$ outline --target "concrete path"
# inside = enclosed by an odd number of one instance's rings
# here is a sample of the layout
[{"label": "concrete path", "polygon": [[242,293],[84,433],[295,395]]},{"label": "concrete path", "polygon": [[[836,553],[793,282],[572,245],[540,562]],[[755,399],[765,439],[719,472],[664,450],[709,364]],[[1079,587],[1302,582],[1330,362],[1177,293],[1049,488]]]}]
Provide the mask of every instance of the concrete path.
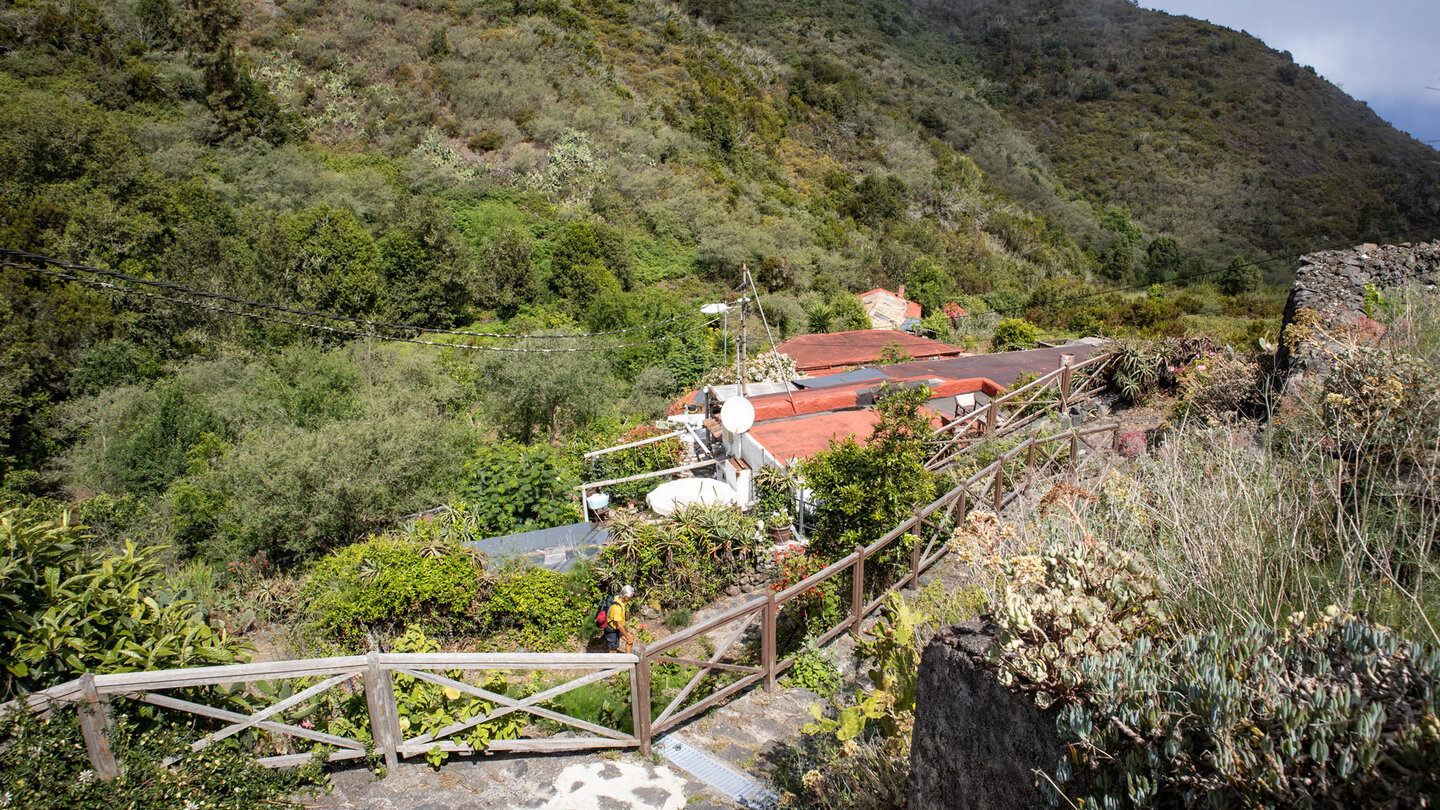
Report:
[{"label": "concrete path", "polygon": [[363,808],[367,810],[451,810],[529,808],[548,810],[718,810],[731,806],[715,799],[707,787],[675,769],[655,764],[632,753],[608,755],[495,756],[453,759],[437,770],[424,763],[404,763],[380,781],[366,768],[345,769],[332,774],[332,792],[326,796],[300,798],[306,808]]}]

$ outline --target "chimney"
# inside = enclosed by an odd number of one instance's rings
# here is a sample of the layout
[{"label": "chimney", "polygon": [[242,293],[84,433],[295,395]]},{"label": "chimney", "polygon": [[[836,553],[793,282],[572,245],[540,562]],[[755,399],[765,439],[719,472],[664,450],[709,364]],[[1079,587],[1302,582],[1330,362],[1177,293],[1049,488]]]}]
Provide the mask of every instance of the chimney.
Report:
[{"label": "chimney", "polygon": [[905,299],[905,287],[903,284],[899,286],[897,294],[901,299]]}]

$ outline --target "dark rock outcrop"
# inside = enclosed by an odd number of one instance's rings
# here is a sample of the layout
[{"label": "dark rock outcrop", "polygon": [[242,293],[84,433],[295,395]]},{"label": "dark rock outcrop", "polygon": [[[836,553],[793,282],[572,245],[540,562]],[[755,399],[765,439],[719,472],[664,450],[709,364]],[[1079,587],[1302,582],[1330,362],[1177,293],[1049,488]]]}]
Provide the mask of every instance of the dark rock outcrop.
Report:
[{"label": "dark rock outcrop", "polygon": [[923,654],[917,687],[916,714],[911,756],[910,807],[914,810],[961,808],[980,810],[1018,810],[1049,806],[1035,770],[1053,771],[1063,751],[1056,736],[1056,710],[1040,711],[1030,696],[1013,692],[997,681],[992,667],[986,663],[986,652],[994,641],[993,629],[976,619],[955,626],[933,638]]},{"label": "dark rock outcrop", "polygon": [[[1365,289],[1368,284],[1380,291],[1410,285],[1433,285],[1440,281],[1440,241],[1391,245],[1364,244],[1347,250],[1320,251],[1302,256],[1294,285],[1286,304],[1283,323],[1286,328],[1295,322],[1301,309],[1314,311],[1318,315],[1319,325],[1329,331],[1345,326],[1364,314]],[[1303,349],[1294,354],[1283,338],[1277,354],[1277,366],[1293,377],[1324,376],[1328,371],[1323,352]]]}]

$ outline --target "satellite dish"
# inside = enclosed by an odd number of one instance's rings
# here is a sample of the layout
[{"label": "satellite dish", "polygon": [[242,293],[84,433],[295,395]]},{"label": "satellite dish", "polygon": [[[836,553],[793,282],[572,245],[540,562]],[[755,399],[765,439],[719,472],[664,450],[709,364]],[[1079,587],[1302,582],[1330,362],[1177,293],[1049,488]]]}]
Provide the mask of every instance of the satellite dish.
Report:
[{"label": "satellite dish", "polygon": [[733,397],[725,402],[721,409],[720,418],[722,426],[733,434],[742,434],[746,432],[753,426],[755,419],[755,411],[753,405],[743,397]]},{"label": "satellite dish", "polygon": [[718,315],[727,311],[729,307],[723,303],[713,303],[702,306],[700,310],[702,314],[711,315]]}]

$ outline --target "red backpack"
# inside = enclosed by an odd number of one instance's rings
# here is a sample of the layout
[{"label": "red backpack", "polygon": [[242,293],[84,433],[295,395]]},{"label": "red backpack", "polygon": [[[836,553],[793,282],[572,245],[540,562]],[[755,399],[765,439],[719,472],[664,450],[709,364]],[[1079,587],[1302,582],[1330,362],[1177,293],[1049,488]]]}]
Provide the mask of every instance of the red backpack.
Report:
[{"label": "red backpack", "polygon": [[605,628],[608,626],[609,614],[613,601],[613,596],[606,596],[601,602],[595,614],[595,622],[598,627]]}]

